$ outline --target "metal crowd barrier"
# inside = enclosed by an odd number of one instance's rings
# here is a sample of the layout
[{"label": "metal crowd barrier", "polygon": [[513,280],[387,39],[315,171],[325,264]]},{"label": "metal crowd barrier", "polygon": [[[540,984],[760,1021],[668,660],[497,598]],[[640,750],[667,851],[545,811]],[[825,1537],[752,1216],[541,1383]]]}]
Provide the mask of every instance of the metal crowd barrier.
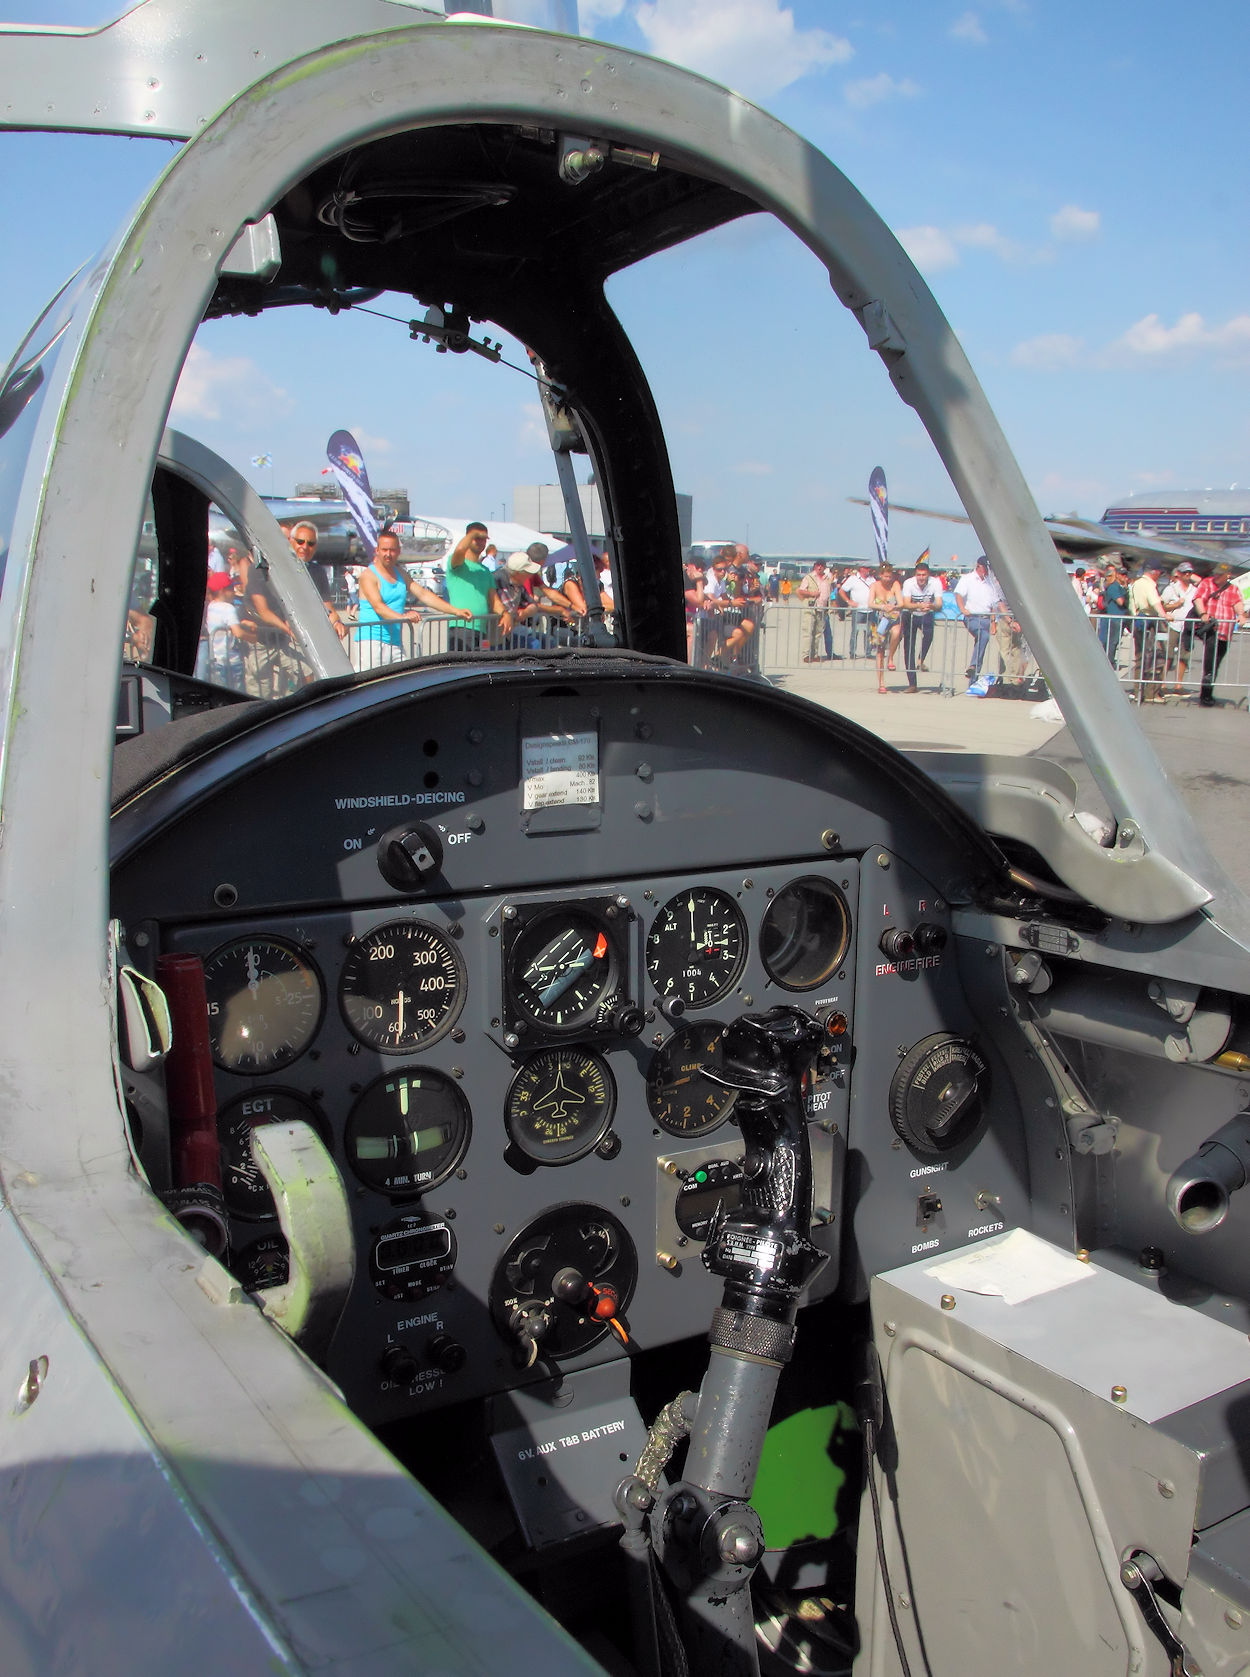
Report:
[{"label": "metal crowd barrier", "polygon": [[445,652],[474,652],[486,650],[542,650],[583,644],[582,626],[543,614],[528,618],[504,634],[498,617],[490,616],[470,621],[446,615],[423,612],[419,622],[399,624],[399,646],[358,636],[353,625],[350,646],[353,667],[363,671],[401,660],[428,658]]},{"label": "metal crowd barrier", "polygon": [[[837,678],[874,673],[877,638],[872,614],[832,608],[826,615],[805,605],[768,603],[742,646],[733,647],[731,638],[743,615],[740,609],[699,613],[688,627],[688,657],[693,667],[765,679],[781,677],[818,662]],[[1194,624],[1172,627],[1160,619],[1104,615],[1090,617],[1091,641],[1108,658],[1130,698],[1139,703],[1200,698],[1208,643]],[[544,616],[531,619],[504,634],[496,617],[471,622],[427,612],[418,623],[399,624],[399,646],[359,636],[351,624],[348,647],[354,668],[365,671],[398,661],[425,658],[445,652],[502,649],[543,650],[582,643],[581,627]],[[201,638],[198,676],[256,698],[280,698],[315,680],[313,669],[294,644],[275,638],[273,644],[249,644],[220,630]],[[962,620],[935,617],[932,643],[916,678],[922,692],[952,695],[967,692],[974,641]],[[1250,632],[1234,632],[1211,687],[1216,701],[1250,703]],[[991,637],[979,674],[998,675],[1003,671],[1000,641]],[[884,672],[892,687],[905,675],[904,645],[901,638],[892,669]],[[1037,668],[1024,646],[1025,674]]]},{"label": "metal crowd barrier", "polygon": [[[767,636],[767,607],[763,613],[732,607],[719,611],[700,611],[688,628],[688,661],[692,667],[757,678],[765,673],[765,647]],[[735,634],[745,619],[751,624],[747,634],[735,643]]]},{"label": "metal crowd barrier", "polygon": [[[797,672],[809,664],[826,664],[832,673],[850,676],[855,672],[876,671],[877,613],[833,606],[827,613],[805,605],[773,603],[766,608],[764,675],[771,677]],[[974,642],[963,621],[933,616],[933,640],[917,669],[917,683],[922,691],[951,695],[967,691]],[[887,633],[887,665],[884,673],[893,685],[905,674],[905,643],[902,634],[893,656],[894,668],[890,670]],[[1003,669],[997,643],[992,637],[978,673],[997,674]]]},{"label": "metal crowd barrier", "polygon": [[1129,696],[1137,703],[1195,700],[1203,696],[1204,675],[1210,665],[1210,695],[1217,701],[1246,706],[1250,690],[1250,655],[1246,631],[1233,631],[1222,657],[1217,657],[1215,628],[1190,619],[1174,624],[1163,619],[1102,614],[1090,616],[1091,627]]},{"label": "metal crowd barrier", "polygon": [[[1109,615],[1090,617],[1091,639],[1107,656],[1130,698],[1140,703],[1161,699],[1197,699],[1201,693],[1206,642],[1193,626],[1172,626],[1160,619]],[[833,676],[851,678],[875,670],[877,637],[874,614],[833,607],[826,614],[805,605],[769,603],[761,627],[761,671],[769,679],[799,672],[808,664],[822,664]],[[973,638],[962,620],[938,616],[933,619],[933,642],[916,679],[922,693],[965,694],[974,653]],[[1233,635],[1212,688],[1215,699],[1245,705],[1250,699],[1250,632],[1242,630]],[[1001,639],[991,636],[978,674],[1003,675]],[[696,620],[690,661],[698,662],[712,642],[700,621]],[[902,636],[890,670],[884,672],[891,687],[906,673]],[[1027,675],[1037,668],[1026,644],[1019,643]]]}]

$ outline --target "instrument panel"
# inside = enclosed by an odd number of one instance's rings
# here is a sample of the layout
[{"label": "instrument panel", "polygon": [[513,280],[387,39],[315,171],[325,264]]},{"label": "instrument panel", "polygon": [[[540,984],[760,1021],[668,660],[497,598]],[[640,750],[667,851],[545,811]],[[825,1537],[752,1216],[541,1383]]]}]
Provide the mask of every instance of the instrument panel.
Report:
[{"label": "instrument panel", "polygon": [[[347,1188],[357,1252],[355,1284],[325,1366],[359,1415],[375,1424],[705,1334],[720,1291],[699,1260],[709,1229],[740,1192],[743,1154],[730,1092],[713,1079],[726,1028],[740,1013],[796,1004],[824,1022],[826,1051],[808,1096],[815,1208],[810,1238],[832,1258],[814,1285],[820,1295],[945,1238],[926,1206],[948,1204],[951,1240],[979,1218],[974,1191],[1007,1208],[1021,1169],[987,1127],[972,1078],[946,1142],[942,1101],[918,1102],[894,1075],[907,1048],[942,1031],[970,1038],[976,1027],[948,942],[950,897],[977,863],[978,840],[949,809],[925,807],[901,760],[884,766],[847,727],[799,702],[624,658],[591,678],[556,683],[527,671],[407,673],[346,690],[224,739],[124,803],[114,817],[114,905],[136,959],[191,953],[203,959],[232,1269],[251,1290],[285,1278],[285,1242],[249,1148],[256,1124],[303,1117],[323,1139]],[[143,1160],[154,1187],[167,1186],[173,1148],[145,1118]],[[921,927],[929,953],[883,960],[891,933]],[[950,1191],[966,1167],[968,1208]]]},{"label": "instrument panel", "polygon": [[[249,1155],[254,1125],[304,1116],[326,1141],[349,1190],[360,1273],[328,1370],[371,1419],[436,1401],[449,1386],[457,1399],[491,1390],[532,1369],[548,1345],[526,1337],[525,1297],[508,1265],[543,1264],[546,1247],[581,1254],[590,1286],[616,1275],[619,1316],[544,1329],[562,1357],[619,1354],[627,1345],[679,1338],[705,1329],[716,1292],[697,1259],[714,1212],[706,1182],[734,1192],[742,1146],[733,1122],[733,1094],[709,1079],[729,1019],[799,992],[819,1016],[845,1020],[849,1014],[856,862],[732,870],[683,881],[648,877],[595,882],[575,896],[517,891],[252,922],[246,931],[213,922],[170,929],[168,948],[204,959],[233,1267],[244,1281],[284,1279],[281,1237],[273,1205]],[[823,1123],[845,1108],[846,1079],[832,1068],[821,1086]],[[679,1232],[664,1250],[652,1245],[658,1199],[671,1200]],[[530,1257],[507,1257],[509,1237],[546,1218]],[[834,1154],[818,1148],[820,1204],[834,1198]],[[584,1236],[594,1206],[608,1235]],[[683,1150],[697,1141],[701,1163],[687,1172]],[[695,1181],[711,1144],[717,1169]],[[656,1159],[676,1163],[657,1189]],[[451,1374],[424,1352],[434,1341]],[[561,1207],[582,1206],[577,1230]],[[500,1316],[509,1297],[516,1326]]]}]

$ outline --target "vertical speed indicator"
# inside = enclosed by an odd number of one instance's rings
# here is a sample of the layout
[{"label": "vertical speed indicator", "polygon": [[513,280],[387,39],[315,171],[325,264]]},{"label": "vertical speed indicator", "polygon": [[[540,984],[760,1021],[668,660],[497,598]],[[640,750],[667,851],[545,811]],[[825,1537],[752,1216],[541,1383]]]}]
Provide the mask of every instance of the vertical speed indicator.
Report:
[{"label": "vertical speed indicator", "polygon": [[418,919],[385,923],[355,940],[343,964],[339,988],[340,1008],[349,1027],[367,1045],[387,1054],[409,1053],[441,1037],[458,1015],[464,1002],[464,971],[451,941],[435,927]]}]

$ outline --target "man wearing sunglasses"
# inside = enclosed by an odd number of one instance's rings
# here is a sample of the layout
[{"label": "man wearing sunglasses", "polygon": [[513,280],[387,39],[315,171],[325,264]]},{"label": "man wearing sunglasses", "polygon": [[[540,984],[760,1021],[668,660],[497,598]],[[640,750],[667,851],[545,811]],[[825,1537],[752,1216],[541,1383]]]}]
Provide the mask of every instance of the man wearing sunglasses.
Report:
[{"label": "man wearing sunglasses", "polygon": [[288,539],[294,553],[305,565],[332,624],[341,640],[347,640],[348,629],[341,619],[333,603],[330,576],[325,566],[316,559],[318,536],[315,526],[307,522],[298,522],[288,530]]}]

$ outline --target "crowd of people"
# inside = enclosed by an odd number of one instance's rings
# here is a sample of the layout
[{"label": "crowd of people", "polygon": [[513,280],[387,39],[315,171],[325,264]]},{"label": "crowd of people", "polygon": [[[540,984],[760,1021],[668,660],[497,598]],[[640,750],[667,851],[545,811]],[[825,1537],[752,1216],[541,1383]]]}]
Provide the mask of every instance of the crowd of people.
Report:
[{"label": "crowd of people", "polygon": [[688,662],[695,666],[746,674],[759,673],[758,634],[766,602],[759,559],[743,544],[726,544],[719,549],[706,571],[701,560],[686,559],[684,590]]},{"label": "crowd of people", "polygon": [[[927,670],[938,618],[961,619],[971,637],[964,677],[974,682],[980,675],[991,640],[997,645],[1005,680],[1023,681],[1030,661],[1019,622],[1015,619],[984,557],[964,577],[947,576],[931,567],[927,548],[905,573],[886,561],[874,567],[868,560],[836,567],[820,559],[790,588],[789,599],[805,606],[803,663],[875,659],[879,692],[887,693],[886,674],[895,670],[901,658],[909,694],[919,693],[919,674]],[[846,654],[834,650],[834,621],[850,622]]]},{"label": "crowd of people", "polygon": [[[961,621],[969,637],[964,676],[973,685],[981,678],[989,647],[995,645],[1004,682],[1021,683],[1032,665],[1023,633],[984,555],[962,576],[932,569],[927,548],[907,571],[865,561],[837,566],[819,558],[802,577],[765,577],[760,558],[740,543],[721,546],[710,562],[687,559],[684,586],[688,660],[699,667],[758,675],[764,612],[771,601],[803,606],[803,663],[875,660],[879,692],[888,692],[885,677],[902,663],[908,694],[916,694],[933,645],[935,621],[943,618]],[[371,564],[345,570],[346,602],[317,554],[319,535],[312,521],[282,526],[294,554],[305,566],[328,617],[359,671],[413,656],[415,627],[428,614],[446,621],[445,644],[452,651],[573,644],[583,638],[590,616],[614,611],[608,555],[595,551],[599,599],[589,605],[571,548],[552,551],[541,541],[501,559],[484,522],[473,521],[434,575],[438,591],[415,578],[394,530],[382,530]],[[1184,560],[1168,576],[1161,560],[1147,559],[1131,577],[1123,559],[1114,553],[1099,563],[1075,567],[1071,582],[1112,665],[1131,677],[1136,698],[1153,704],[1197,686],[1200,704],[1208,707],[1235,628],[1250,618],[1229,564],[1219,562],[1204,579]],[[271,698],[302,684],[296,635],[267,569],[245,548],[212,545],[209,556],[208,590],[197,675],[221,685]],[[134,601],[127,632],[133,655],[143,656],[151,620]],[[844,654],[835,648],[834,622],[850,624]]]},{"label": "crowd of people", "polygon": [[[575,559],[569,550],[553,552],[539,541],[501,561],[484,523],[472,521],[441,567],[441,593],[419,581],[403,558],[400,537],[390,528],[380,532],[371,564],[344,569],[345,604],[337,598],[331,574],[317,558],[319,535],[313,522],[301,521],[281,525],[293,553],[304,565],[330,621],[358,671],[376,668],[412,655],[414,628],[429,614],[448,621],[447,649],[472,651],[484,646],[522,648],[571,642],[582,634],[591,613]],[[302,683],[296,635],[267,569],[246,548],[210,544],[208,590],[197,675],[217,684],[274,698]],[[599,588],[598,613],[613,611],[608,555],[596,553]],[[141,654],[142,612],[135,610],[127,634]]]},{"label": "crowd of people", "polygon": [[1185,680],[1192,666],[1200,664],[1199,703],[1207,708],[1215,704],[1214,688],[1236,626],[1250,620],[1230,563],[1218,562],[1208,576],[1200,578],[1188,560],[1179,561],[1165,582],[1166,568],[1160,559],[1147,558],[1132,579],[1121,555],[1111,555],[1099,565],[1075,566],[1071,582],[1113,666],[1118,666],[1126,634],[1132,638],[1132,676],[1140,703],[1165,703],[1168,691],[1178,696],[1188,691]]}]

